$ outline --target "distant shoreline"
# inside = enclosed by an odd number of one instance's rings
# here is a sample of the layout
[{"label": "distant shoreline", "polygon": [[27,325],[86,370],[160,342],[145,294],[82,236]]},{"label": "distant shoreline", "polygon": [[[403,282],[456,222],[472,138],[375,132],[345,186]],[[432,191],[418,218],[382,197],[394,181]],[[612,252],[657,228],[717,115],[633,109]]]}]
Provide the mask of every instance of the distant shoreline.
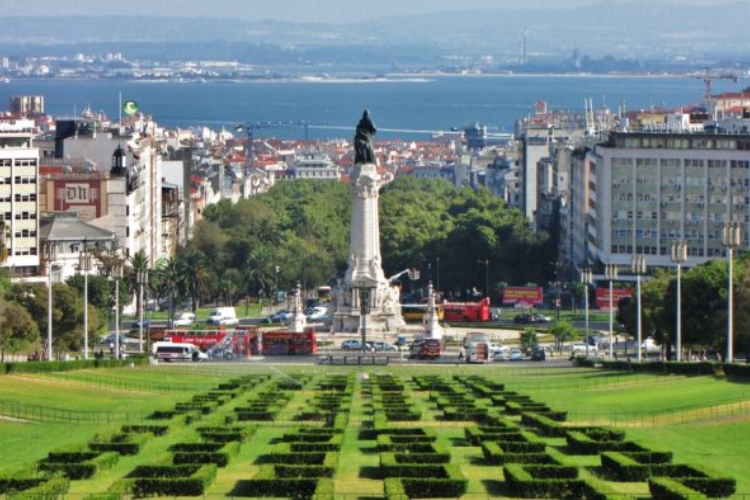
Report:
[{"label": "distant shoreline", "polygon": [[625,78],[644,79],[683,78],[687,79],[700,78],[699,74],[683,73],[637,73],[627,72],[619,73],[559,72],[529,73],[507,72],[469,72],[465,73],[437,72],[402,72],[386,73],[381,75],[357,77],[351,76],[317,75],[233,78],[128,78],[106,79],[95,77],[51,77],[47,78],[31,77],[12,77],[2,83],[19,82],[55,82],[59,81],[82,82],[104,82],[109,83],[116,82],[139,83],[197,83],[201,84],[220,83],[246,84],[281,83],[388,83],[392,82],[403,83],[422,83],[437,78],[587,78],[600,78],[604,79],[613,78],[621,79]]}]

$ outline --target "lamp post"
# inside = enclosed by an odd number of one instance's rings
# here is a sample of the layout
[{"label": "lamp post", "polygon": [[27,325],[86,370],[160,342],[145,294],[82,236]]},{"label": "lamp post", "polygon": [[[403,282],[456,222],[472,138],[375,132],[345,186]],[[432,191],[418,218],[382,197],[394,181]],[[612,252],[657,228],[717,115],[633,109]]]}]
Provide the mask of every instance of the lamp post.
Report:
[{"label": "lamp post", "polygon": [[52,326],[53,312],[52,289],[52,277],[53,263],[57,258],[57,247],[55,243],[49,240],[45,243],[45,258],[48,277],[48,302],[47,307],[48,311],[47,336],[47,344],[46,348],[47,352],[47,360],[52,362]]},{"label": "lamp post", "polygon": [[92,257],[86,246],[86,242],[84,240],[83,248],[79,255],[79,271],[84,274],[84,333],[84,350],[83,355],[84,359],[88,359],[89,350],[88,331],[88,274],[91,269]]},{"label": "lamp post", "polygon": [[727,248],[728,270],[728,311],[727,334],[727,347],[726,362],[733,362],[733,258],[734,250],[741,244],[741,227],[739,223],[729,223],[724,225],[722,232],[722,244]]},{"label": "lamp post", "polygon": [[618,273],[618,269],[616,265],[612,264],[607,264],[605,267],[605,277],[609,282],[609,358],[612,359],[614,354],[613,345],[614,344],[613,339],[614,311],[613,302],[613,281],[617,279]]},{"label": "lamp post", "polygon": [[278,302],[278,276],[280,271],[280,267],[277,265],[275,265],[275,272],[274,293],[274,298],[273,302],[274,306],[276,306]]},{"label": "lamp post", "polygon": [[144,311],[144,286],[148,284],[148,269],[138,269],[136,278],[139,289],[139,302],[140,306],[139,311],[139,353],[143,354],[144,350],[143,336],[144,318],[143,319]]},{"label": "lamp post", "polygon": [[675,342],[676,356],[675,358],[677,362],[681,361],[681,280],[681,270],[682,264],[686,262],[688,249],[686,242],[674,242],[671,247],[671,260],[676,266],[676,323]]},{"label": "lamp post", "polygon": [[642,361],[642,312],[641,289],[641,276],[646,273],[647,267],[645,256],[641,255],[633,255],[631,262],[631,271],[637,276],[637,360],[640,364]]},{"label": "lamp post", "polygon": [[361,347],[363,353],[367,351],[366,341],[367,319],[371,309],[370,303],[371,293],[371,288],[364,284],[358,287],[360,304],[360,314],[362,318]]},{"label": "lamp post", "polygon": [[111,268],[111,275],[115,282],[115,355],[115,359],[119,359],[120,355],[120,328],[119,305],[119,284],[120,280],[123,276],[123,263],[118,253],[117,254]]},{"label": "lamp post", "polygon": [[478,260],[477,262],[483,264],[485,267],[485,296],[488,297],[490,296],[489,291],[489,260],[490,259],[486,258],[482,260]]},{"label": "lamp post", "polygon": [[592,282],[592,273],[590,269],[587,268],[582,270],[580,278],[582,283],[584,284],[585,317],[585,336],[586,352],[586,356],[588,359],[589,351],[589,286]]}]

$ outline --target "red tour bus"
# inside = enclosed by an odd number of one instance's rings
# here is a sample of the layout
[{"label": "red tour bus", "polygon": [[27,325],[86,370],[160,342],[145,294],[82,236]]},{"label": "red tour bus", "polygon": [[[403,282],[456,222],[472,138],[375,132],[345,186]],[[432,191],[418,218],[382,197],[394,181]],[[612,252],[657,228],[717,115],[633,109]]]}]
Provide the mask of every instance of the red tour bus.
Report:
[{"label": "red tour bus", "polygon": [[449,322],[487,322],[491,320],[490,299],[486,297],[477,302],[444,302],[442,305],[444,321]]}]

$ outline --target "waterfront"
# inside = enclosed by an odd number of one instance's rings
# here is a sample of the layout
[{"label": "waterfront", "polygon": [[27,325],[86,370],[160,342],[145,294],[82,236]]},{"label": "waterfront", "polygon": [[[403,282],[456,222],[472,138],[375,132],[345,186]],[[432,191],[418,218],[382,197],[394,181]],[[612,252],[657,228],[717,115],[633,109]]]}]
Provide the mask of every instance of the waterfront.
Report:
[{"label": "waterfront", "polygon": [[[273,122],[308,122],[309,138],[348,137],[362,109],[369,108],[380,129],[379,138],[427,139],[430,132],[481,123],[495,130],[511,132],[515,119],[533,112],[536,101],[546,101],[550,107],[582,112],[584,100],[590,99],[597,108],[605,105],[614,111],[624,102],[627,109],[686,106],[700,102],[705,88],[701,79],[684,77],[579,76],[540,75],[536,76],[443,76],[401,77],[361,80],[312,80],[241,82],[166,82],[15,80],[0,86],[0,102],[6,102],[13,95],[44,95],[46,113],[59,117],[79,115],[87,105],[95,112],[103,111],[112,119],[117,119],[120,100],[136,100],[142,112],[151,115],[161,126],[186,128],[196,126],[231,129],[238,123]],[[303,132],[297,127],[268,127],[261,135],[296,138],[303,138]],[[714,92],[737,91],[745,86],[741,83],[715,82]]]}]

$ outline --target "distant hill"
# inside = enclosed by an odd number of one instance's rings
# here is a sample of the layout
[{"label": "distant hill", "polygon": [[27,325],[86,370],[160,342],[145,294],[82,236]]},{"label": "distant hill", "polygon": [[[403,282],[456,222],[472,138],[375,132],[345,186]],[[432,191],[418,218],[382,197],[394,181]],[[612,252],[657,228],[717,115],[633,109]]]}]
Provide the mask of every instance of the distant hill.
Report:
[{"label": "distant hill", "polygon": [[87,52],[117,50],[132,58],[135,51],[175,58],[196,58],[196,50],[215,59],[241,59],[248,47],[260,48],[274,61],[289,59],[319,63],[321,59],[341,61],[374,60],[383,65],[417,61],[459,61],[465,57],[481,57],[500,62],[519,61],[524,31],[526,35],[526,53],[529,60],[547,60],[585,56],[597,58],[684,60],[736,60],[742,62],[750,58],[750,40],[746,35],[746,25],[750,15],[750,1],[710,7],[664,5],[640,1],[608,1],[584,8],[561,8],[541,10],[478,10],[385,18],[365,23],[335,24],[266,21],[250,22],[234,19],[203,19],[136,16],[106,17],[0,17],[0,52],[4,55],[23,55],[68,51]]}]

